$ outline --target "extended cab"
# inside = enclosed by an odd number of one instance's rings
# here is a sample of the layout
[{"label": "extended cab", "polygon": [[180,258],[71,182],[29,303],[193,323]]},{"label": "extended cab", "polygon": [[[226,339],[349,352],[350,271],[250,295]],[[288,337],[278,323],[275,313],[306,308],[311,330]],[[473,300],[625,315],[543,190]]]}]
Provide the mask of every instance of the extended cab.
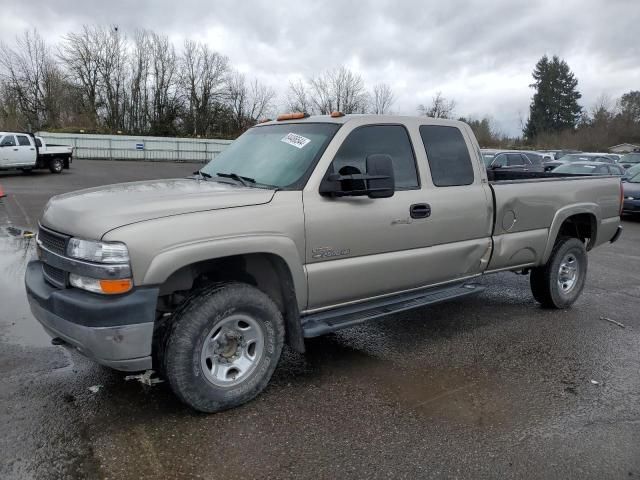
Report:
[{"label": "extended cab", "polygon": [[64,168],[68,169],[72,161],[72,157],[73,147],[58,145],[47,145],[44,139],[26,133],[0,132],[0,170],[13,169],[18,169],[24,172],[29,172],[35,169],[44,169],[48,168],[52,173],[61,173]]},{"label": "extended cab", "polygon": [[51,336],[104,365],[127,371],[155,369],[167,380],[178,397],[197,410],[213,412],[249,401],[266,386],[279,360],[284,342],[303,353],[305,338],[317,336],[389,314],[479,292],[483,287],[473,281],[481,275],[508,270],[529,274],[533,297],[545,308],[567,308],[581,295],[586,279],[588,250],[617,239],[620,233],[621,181],[616,177],[518,178],[514,172],[503,172],[501,181],[489,181],[477,141],[468,125],[455,121],[393,116],[347,116],[337,113],[327,116],[288,115],[250,129],[191,178],[137,182],[90,189],[53,197],[44,210],[37,239],[39,260],[29,263],[25,281],[32,312]]}]

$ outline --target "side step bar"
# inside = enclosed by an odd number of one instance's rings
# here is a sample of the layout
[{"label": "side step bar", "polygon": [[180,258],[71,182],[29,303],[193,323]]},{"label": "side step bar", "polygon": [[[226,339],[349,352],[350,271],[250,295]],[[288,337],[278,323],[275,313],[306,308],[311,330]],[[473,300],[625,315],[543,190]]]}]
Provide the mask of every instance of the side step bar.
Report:
[{"label": "side step bar", "polygon": [[481,292],[486,287],[471,283],[459,284],[455,285],[411,292],[334,309],[312,314],[302,317],[302,325],[304,337],[309,338],[318,336],[388,315],[469,295]]}]

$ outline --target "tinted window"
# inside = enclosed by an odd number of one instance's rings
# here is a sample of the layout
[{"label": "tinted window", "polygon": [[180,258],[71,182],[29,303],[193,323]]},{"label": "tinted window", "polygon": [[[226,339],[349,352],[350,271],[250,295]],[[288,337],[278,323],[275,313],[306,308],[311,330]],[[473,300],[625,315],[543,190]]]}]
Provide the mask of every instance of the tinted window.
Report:
[{"label": "tinted window", "polygon": [[508,166],[521,166],[525,164],[525,161],[523,157],[519,154],[507,154],[508,162]]},{"label": "tinted window", "polygon": [[7,135],[3,137],[1,142],[0,143],[1,146],[14,146],[17,144],[13,135]]},{"label": "tinted window", "polygon": [[362,127],[351,132],[340,147],[333,161],[333,168],[335,173],[356,173],[354,168],[363,174],[366,170],[366,157],[373,154],[386,154],[391,156],[393,162],[396,188],[417,188],[419,185],[414,155],[408,133],[404,127],[397,125],[375,125]]},{"label": "tinted window", "polygon": [[36,137],[35,142],[38,148],[42,147],[42,143],[40,139]]},{"label": "tinted window", "polygon": [[526,153],[525,155],[530,161],[533,165],[542,165],[543,161],[543,156],[535,153]]},{"label": "tinted window", "polygon": [[17,138],[20,146],[30,146],[30,143],[28,137],[22,135],[18,135]]},{"label": "tinted window", "polygon": [[468,185],[474,182],[474,173],[466,143],[459,129],[455,127],[430,125],[424,125],[420,127],[421,137],[426,151],[432,178],[434,185],[441,187],[463,185]]}]

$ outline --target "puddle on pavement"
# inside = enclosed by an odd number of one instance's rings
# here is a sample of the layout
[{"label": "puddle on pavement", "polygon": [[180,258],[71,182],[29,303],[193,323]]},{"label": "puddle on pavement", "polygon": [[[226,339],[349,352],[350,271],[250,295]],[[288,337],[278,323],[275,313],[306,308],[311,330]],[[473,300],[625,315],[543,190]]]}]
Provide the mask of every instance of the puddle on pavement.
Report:
[{"label": "puddle on pavement", "polygon": [[40,347],[51,346],[49,337],[31,314],[26,297],[24,286],[24,276],[27,263],[35,257],[35,237],[34,232],[10,226],[2,226],[0,230],[0,337],[4,342],[25,346]]},{"label": "puddle on pavement", "polygon": [[403,410],[407,409],[431,420],[477,427],[501,427],[510,424],[515,412],[504,384],[495,376],[468,366],[463,368],[426,366],[421,370],[419,363],[411,367],[397,365],[394,361],[383,360],[347,346],[335,337],[329,337],[313,341],[306,357],[311,359],[312,368],[318,370],[323,377],[340,377],[340,384],[356,384],[365,391],[375,392],[385,404],[394,405]]}]

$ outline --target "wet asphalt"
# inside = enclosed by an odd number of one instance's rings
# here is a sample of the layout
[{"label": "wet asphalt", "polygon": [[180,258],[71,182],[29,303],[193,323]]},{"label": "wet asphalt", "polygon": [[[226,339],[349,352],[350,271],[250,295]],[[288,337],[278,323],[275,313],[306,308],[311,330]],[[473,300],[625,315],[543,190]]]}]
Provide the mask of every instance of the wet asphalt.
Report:
[{"label": "wet asphalt", "polygon": [[99,366],[60,347],[52,346],[28,310],[22,284],[26,262],[33,256],[34,238],[29,236],[47,199],[56,194],[85,187],[130,180],[184,176],[198,167],[191,164],[165,164],[75,161],[71,170],[60,175],[0,173],[0,184],[8,195],[0,206],[0,478],[452,478],[640,478],[640,220],[624,220],[625,231],[619,242],[591,252],[587,286],[579,302],[567,311],[543,311],[532,299],[527,278],[506,272],[481,279],[488,289],[481,295],[408,312],[310,341],[305,356],[286,350],[268,389],[254,401],[234,410],[212,415],[196,414],[179,403],[164,384],[152,387],[124,379],[125,375]]}]

